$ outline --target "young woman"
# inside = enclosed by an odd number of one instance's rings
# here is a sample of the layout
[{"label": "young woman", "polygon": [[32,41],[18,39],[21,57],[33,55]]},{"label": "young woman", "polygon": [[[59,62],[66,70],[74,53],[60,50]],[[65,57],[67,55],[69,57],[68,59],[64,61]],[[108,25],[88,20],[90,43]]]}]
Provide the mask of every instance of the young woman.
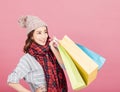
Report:
[{"label": "young woman", "polygon": [[[48,33],[47,24],[38,18],[39,17],[34,16],[26,15],[28,16],[24,16],[19,19],[19,24],[20,22],[21,26],[27,29],[27,34],[28,34],[26,42],[24,48],[24,53],[25,53],[21,58],[19,62],[13,72],[8,76],[8,80],[7,81],[9,85],[10,86],[19,92],[58,92],[68,92],[66,79],[62,68],[64,66],[62,60],[58,51],[57,48],[58,43],[56,39],[52,39],[50,38]],[[31,91],[22,86],[19,82],[20,79],[25,79],[30,86],[31,90]]]}]

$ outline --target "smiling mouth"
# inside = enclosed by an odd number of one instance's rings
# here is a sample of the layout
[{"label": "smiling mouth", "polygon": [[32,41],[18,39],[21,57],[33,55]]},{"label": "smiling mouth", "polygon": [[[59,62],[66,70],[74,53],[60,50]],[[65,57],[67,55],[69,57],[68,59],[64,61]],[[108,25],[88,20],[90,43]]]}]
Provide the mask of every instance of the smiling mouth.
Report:
[{"label": "smiling mouth", "polygon": [[39,40],[40,42],[45,43],[47,41],[43,41]]}]

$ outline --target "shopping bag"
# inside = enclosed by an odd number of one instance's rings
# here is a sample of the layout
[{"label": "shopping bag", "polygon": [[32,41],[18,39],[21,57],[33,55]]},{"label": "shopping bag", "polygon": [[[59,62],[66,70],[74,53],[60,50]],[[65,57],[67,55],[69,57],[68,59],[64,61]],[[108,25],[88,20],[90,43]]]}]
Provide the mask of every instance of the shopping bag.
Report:
[{"label": "shopping bag", "polygon": [[78,90],[84,88],[86,86],[84,81],[81,76],[81,75],[78,70],[76,66],[71,58],[67,53],[64,48],[60,45],[59,44],[58,49],[59,51],[64,64],[68,77],[70,81],[71,85],[73,89],[74,90]]},{"label": "shopping bag", "polygon": [[105,62],[105,58],[91,50],[84,46],[79,44],[75,44],[81,49],[83,50],[81,51],[84,51],[94,62],[98,64],[98,69],[99,71]]},{"label": "shopping bag", "polygon": [[76,65],[78,69],[81,74],[81,75],[84,80],[87,86],[88,85],[92,82],[92,81],[96,79],[97,74],[98,70],[98,65],[87,55],[71,40],[68,36],[64,36],[64,38],[63,39],[59,41],[60,45],[62,45],[63,48],[64,46],[64,48],[71,57],[73,60],[73,61]]}]

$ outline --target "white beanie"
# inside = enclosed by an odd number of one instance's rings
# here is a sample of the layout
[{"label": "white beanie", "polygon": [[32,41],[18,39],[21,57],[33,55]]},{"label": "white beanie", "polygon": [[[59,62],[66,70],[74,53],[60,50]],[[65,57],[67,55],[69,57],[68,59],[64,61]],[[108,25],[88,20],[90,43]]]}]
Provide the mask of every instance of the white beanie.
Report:
[{"label": "white beanie", "polygon": [[39,18],[36,16],[27,15],[25,16],[21,16],[18,21],[19,23],[22,27],[27,29],[27,34],[36,29],[40,27],[45,26],[47,27],[47,24]]}]

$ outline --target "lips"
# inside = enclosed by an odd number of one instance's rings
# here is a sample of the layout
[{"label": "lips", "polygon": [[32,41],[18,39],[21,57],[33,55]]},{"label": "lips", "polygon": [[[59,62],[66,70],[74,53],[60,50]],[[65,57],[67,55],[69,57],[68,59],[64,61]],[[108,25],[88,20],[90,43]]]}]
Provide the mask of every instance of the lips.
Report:
[{"label": "lips", "polygon": [[45,43],[47,41],[45,40],[39,40],[40,42]]}]

